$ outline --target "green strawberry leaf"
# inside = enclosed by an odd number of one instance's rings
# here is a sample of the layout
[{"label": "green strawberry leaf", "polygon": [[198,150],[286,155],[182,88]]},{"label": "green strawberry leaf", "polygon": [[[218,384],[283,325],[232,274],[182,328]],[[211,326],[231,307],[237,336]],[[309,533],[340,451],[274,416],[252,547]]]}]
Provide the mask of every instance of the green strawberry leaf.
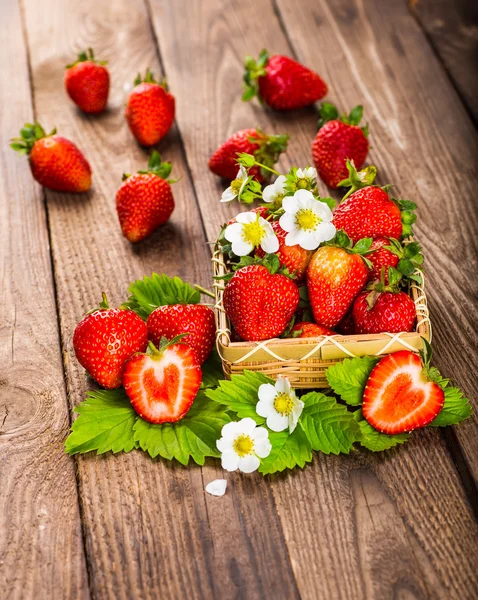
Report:
[{"label": "green strawberry leaf", "polygon": [[392,435],[385,434],[380,432],[370,425],[364,418],[361,410],[359,410],[354,413],[354,417],[359,425],[361,432],[360,444],[367,449],[371,451],[376,452],[387,450],[397,445],[407,442],[409,437],[407,433]]},{"label": "green strawberry leaf", "polygon": [[372,370],[380,359],[377,357],[366,356],[346,359],[328,368],[326,372],[327,381],[334,392],[340,396],[346,403],[353,406],[361,404],[364,390],[367,380]]},{"label": "green strawberry leaf", "polygon": [[456,424],[468,418],[472,415],[473,411],[468,399],[467,399],[459,388],[451,386],[447,380],[440,377],[440,381],[435,382],[444,390],[445,398],[444,406],[441,411],[430,424],[431,426],[438,427]]},{"label": "green strawberry leaf", "polygon": [[96,451],[100,454],[110,451],[116,453],[121,451],[130,452],[135,446],[133,428],[137,415],[123,389],[115,390],[101,390],[88,392],[86,399],[74,409],[80,415],[72,424],[71,432],[65,443],[65,450],[70,455],[92,451]]},{"label": "green strawberry leaf", "polygon": [[217,450],[216,442],[220,437],[222,427],[231,420],[225,407],[205,397],[204,392],[200,392],[185,417],[175,423],[151,424],[138,417],[134,426],[134,440],[138,447],[147,452],[153,458],[159,456],[168,460],[175,459],[183,465],[187,465],[190,458],[199,465],[203,465],[206,457],[219,457],[221,453]]},{"label": "green strawberry leaf", "polygon": [[300,424],[299,423],[291,435],[288,430],[280,432],[269,432],[269,437],[272,447],[271,453],[266,458],[262,460],[258,471],[264,475],[291,469],[297,466],[303,468],[307,462],[312,460],[311,446]]},{"label": "green strawberry leaf", "polygon": [[269,383],[274,384],[275,382],[262,374],[248,371],[244,371],[244,375],[233,375],[230,381],[226,380],[219,381],[219,387],[213,390],[209,389],[205,391],[206,396],[218,403],[226,406],[240,418],[251,417],[261,426],[266,420],[256,413],[256,405],[258,401],[258,390],[260,386],[265,383]]},{"label": "green strawberry leaf", "polygon": [[301,398],[305,405],[300,418],[300,422],[313,450],[322,452],[326,454],[336,454],[343,453],[347,454],[352,450],[353,444],[361,439],[360,427],[354,417],[353,413],[348,411],[346,407],[340,404],[333,398],[318,392],[310,392]]},{"label": "green strawberry leaf", "polygon": [[179,277],[175,277],[171,278],[164,274],[160,275],[153,273],[151,277],[145,277],[130,284],[128,290],[131,295],[128,300],[122,306],[122,308],[129,308],[138,314],[141,318],[146,319],[153,310],[162,305],[183,304],[195,304],[200,302],[200,292],[187,283],[183,282]]},{"label": "green strawberry leaf", "polygon": [[202,366],[202,378],[201,387],[202,389],[211,388],[215,388],[219,385],[219,381],[224,379],[224,373],[222,367],[222,362],[217,351],[213,350],[209,357]]}]

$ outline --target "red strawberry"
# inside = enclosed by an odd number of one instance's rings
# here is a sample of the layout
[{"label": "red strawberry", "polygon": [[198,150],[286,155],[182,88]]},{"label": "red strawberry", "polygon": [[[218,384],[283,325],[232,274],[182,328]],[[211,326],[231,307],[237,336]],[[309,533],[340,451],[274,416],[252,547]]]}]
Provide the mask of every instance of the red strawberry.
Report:
[{"label": "red strawberry", "polygon": [[[259,129],[246,129],[237,132],[227,139],[213,154],[209,160],[209,169],[215,174],[231,181],[237,178],[238,166],[237,161],[239,153],[247,153],[253,155],[257,161],[271,168],[275,165],[281,153],[287,149],[288,135],[266,135]],[[254,166],[249,171],[249,175],[261,182],[269,176],[267,171],[261,172],[260,167]]]},{"label": "red strawberry", "polygon": [[109,90],[109,73],[105,65],[108,64],[104,61],[95,61],[93,51],[91,48],[86,52],[81,52],[78,56],[78,60],[66,67],[64,80],[67,93],[76,105],[84,112],[93,114],[102,112],[106,108]]},{"label": "red strawberry", "polygon": [[149,316],[147,322],[149,339],[158,347],[162,337],[170,340],[179,335],[188,334],[181,339],[181,343],[189,345],[196,353],[200,364],[204,363],[211,351],[215,340],[215,324],[214,313],[209,307],[198,304],[183,305],[177,304],[157,307]]},{"label": "red strawberry", "polygon": [[305,338],[322,336],[327,335],[335,335],[336,333],[332,330],[328,328],[314,323],[308,322],[299,322],[292,327],[290,337]]},{"label": "red strawberry", "polygon": [[353,317],[355,324],[356,333],[363,334],[408,332],[412,330],[416,319],[416,309],[415,304],[411,298],[404,292],[393,291],[375,292],[369,292],[365,291],[360,294],[355,301],[353,307]]},{"label": "red strawberry", "polygon": [[116,193],[116,206],[121,228],[125,237],[131,242],[138,242],[150,235],[156,228],[168,221],[174,209],[175,205],[170,184],[166,179],[171,171],[171,163],[161,162],[161,158],[158,152],[153,151],[148,164],[148,169],[131,176],[125,175],[123,183]]},{"label": "red strawberry", "polygon": [[347,167],[351,177],[344,181],[344,185],[351,185],[351,189],[334,211],[333,222],[337,229],[343,229],[353,241],[368,237],[376,238],[380,236],[398,238],[402,237],[402,214],[398,205],[390,198],[385,190],[372,184],[376,174],[376,167],[370,167],[358,173],[352,163],[347,159]]},{"label": "red strawberry", "polygon": [[77,359],[86,370],[99,384],[108,389],[112,389],[120,387],[125,364],[130,357],[137,352],[144,352],[148,343],[148,337],[147,326],[137,314],[130,310],[116,309],[110,308],[104,294],[99,308],[85,316],[76,327],[73,338],[73,345]]},{"label": "red strawberry", "polygon": [[369,273],[369,280],[380,280],[382,275],[382,269],[384,274],[384,282],[388,284],[388,268],[391,267],[395,268],[399,262],[399,257],[388,249],[384,248],[384,246],[390,246],[390,240],[384,237],[378,237],[374,239],[370,249],[372,251],[366,256],[372,265],[372,269]]},{"label": "red strawberry", "polygon": [[328,90],[327,85],[318,74],[294,60],[282,55],[270,55],[264,49],[260,54],[257,61],[251,56],[245,57],[245,68],[244,81],[245,89],[242,99],[248,101],[257,95],[262,102],[276,110],[289,110],[302,108],[311,105],[326,95]]},{"label": "red strawberry", "polygon": [[307,277],[308,293],[315,321],[319,324],[328,327],[333,327],[340,322],[367,281],[368,277],[368,270],[363,258],[351,248],[338,247],[329,245],[320,247],[313,256],[307,270]]},{"label": "red strawberry", "polygon": [[336,327],[337,332],[343,335],[355,335],[355,323],[353,319],[352,311],[349,311],[341,320]]},{"label": "red strawberry", "polygon": [[367,156],[369,147],[367,126],[361,128],[358,126],[362,117],[363,106],[356,106],[348,115],[339,116],[336,107],[328,103],[322,103],[320,111],[319,130],[312,144],[312,154],[318,173],[327,186],[331,188],[337,188],[340,182],[348,177],[346,162],[347,158],[354,161],[357,169],[362,167]]},{"label": "red strawberry", "polygon": [[144,80],[139,73],[134,83],[135,86],[128,98],[125,115],[131,131],[138,142],[144,146],[151,146],[157,144],[169,131],[173,123],[175,115],[175,98],[168,92],[165,81],[160,84],[156,82],[151,72],[147,69]]},{"label": "red strawberry", "polygon": [[44,186],[52,190],[71,193],[88,191],[91,186],[91,167],[79,149],[68,139],[56,135],[56,128],[47,135],[44,130],[38,123],[32,124],[26,123],[20,133],[21,137],[11,139],[11,148],[22,154],[28,154],[33,178]]},{"label": "red strawberry", "polygon": [[190,408],[199,390],[202,379],[202,373],[196,354],[188,345],[180,343],[167,343],[158,350],[151,342],[147,354],[135,354],[126,364],[123,379],[124,388],[135,410],[141,418],[151,423],[157,423],[175,422],[183,418]]},{"label": "red strawberry", "polygon": [[[307,267],[314,253],[313,251],[307,250],[298,245],[288,246],[285,243],[287,232],[283,230],[278,221],[273,221],[271,225],[279,241],[279,248],[276,253],[282,266],[287,268],[291,274],[294,274],[297,282],[301,281],[305,275]],[[264,252],[259,246],[256,250],[256,255],[260,257],[266,256]]]},{"label": "red strawberry", "polygon": [[364,391],[362,410],[365,418],[376,430],[388,434],[398,434],[426,426],[436,417],[443,407],[444,403],[444,392],[439,386],[428,378],[427,371],[418,355],[407,350],[402,350],[384,357],[380,361],[371,372]]},{"label": "red strawberry", "polygon": [[277,273],[273,274],[263,265],[250,265],[236,271],[226,286],[223,298],[223,303],[226,313],[240,337],[248,341],[264,340],[280,336],[285,330],[297,307],[299,300],[299,293],[296,285],[289,277]]}]

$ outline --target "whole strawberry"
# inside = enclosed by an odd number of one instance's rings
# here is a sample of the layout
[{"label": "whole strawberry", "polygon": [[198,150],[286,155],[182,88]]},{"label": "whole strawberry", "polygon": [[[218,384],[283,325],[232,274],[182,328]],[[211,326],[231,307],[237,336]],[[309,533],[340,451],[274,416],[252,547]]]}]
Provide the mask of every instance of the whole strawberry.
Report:
[{"label": "whole strawberry", "polygon": [[369,273],[369,280],[380,280],[383,272],[385,276],[385,283],[388,283],[388,271],[389,267],[395,268],[399,261],[399,256],[386,248],[390,246],[390,239],[383,237],[378,237],[374,239],[370,248],[370,253],[366,255],[372,266],[371,270]]},{"label": "whole strawberry", "polygon": [[93,50],[89,47],[88,52],[81,52],[78,56],[78,60],[66,67],[64,80],[67,93],[73,101],[83,112],[93,114],[100,113],[105,110],[108,98],[110,81],[109,77],[109,73],[106,67],[106,61],[95,61]]},{"label": "whole strawberry", "polygon": [[251,55],[245,58],[244,91],[242,99],[249,102],[256,95],[263,103],[276,110],[290,110],[302,108],[311,105],[325,96],[328,90],[327,85],[318,74],[292,59],[281,55],[275,55],[269,56],[268,50],[262,50],[257,61]]},{"label": "whole strawberry", "polygon": [[[287,268],[290,274],[294,274],[296,282],[300,282],[304,277],[309,263],[313,255],[313,251],[303,249],[300,245],[287,246],[285,242],[287,232],[283,230],[278,221],[272,221],[271,225],[279,241],[279,249],[275,254],[278,256],[281,266]],[[264,257],[265,253],[259,246],[256,250],[256,255],[260,257]]]},{"label": "whole strawberry", "polygon": [[358,170],[362,167],[367,156],[369,147],[368,136],[368,126],[358,127],[363,113],[363,107],[359,105],[352,109],[349,115],[344,114],[340,117],[335,106],[324,102],[321,106],[318,132],[312,144],[312,155],[319,175],[326,185],[331,188],[337,188],[340,182],[348,177],[346,159],[352,160]]},{"label": "whole strawberry", "polygon": [[362,292],[355,301],[353,307],[353,315],[356,333],[361,334],[390,333],[407,332],[412,331],[416,318],[416,309],[415,304],[408,294],[393,287],[384,287],[385,291],[374,291],[381,288],[377,286],[375,290]]},{"label": "whole strawberry", "polygon": [[39,123],[26,123],[20,132],[20,137],[11,139],[11,148],[20,153],[28,155],[30,166],[34,179],[43,186],[55,191],[72,193],[89,191],[91,185],[91,167],[84,156],[74,143],[65,138],[56,135],[56,128],[47,135]]},{"label": "whole strawberry", "polygon": [[299,300],[299,293],[296,284],[288,277],[282,274],[272,273],[264,265],[250,265],[236,271],[225,287],[223,298],[224,309],[234,328],[242,339],[249,341],[263,340],[278,337],[284,332],[297,307]]},{"label": "whole strawberry", "polygon": [[321,247],[316,251],[309,264],[307,271],[307,280],[308,294],[314,318],[317,324],[332,328],[338,324],[350,308],[354,300],[366,283],[368,278],[368,271],[366,260],[361,254],[367,251],[371,244],[371,239],[363,239],[354,247],[350,247],[350,240],[340,232],[337,236],[337,245],[326,245]]},{"label": "whole strawberry", "polygon": [[160,306],[149,315],[147,322],[149,339],[158,347],[162,337],[170,340],[179,335],[187,334],[181,338],[181,343],[186,344],[195,351],[200,364],[203,364],[210,354],[214,344],[216,331],[214,313],[209,307],[198,304],[192,304],[186,305],[177,304]]},{"label": "whole strawberry", "polygon": [[[213,154],[209,160],[209,169],[215,174],[231,181],[235,179],[237,174],[238,168],[237,159],[239,153],[247,153],[253,155],[257,161],[272,169],[277,161],[281,153],[286,150],[288,141],[288,135],[267,135],[259,129],[245,129],[237,132],[228,138]],[[249,171],[249,175],[261,182],[268,177],[268,173],[257,166],[253,166]]]},{"label": "whole strawberry", "polygon": [[135,85],[128,98],[125,115],[131,131],[138,142],[144,146],[151,146],[157,144],[169,131],[174,121],[175,113],[175,99],[167,90],[166,82],[159,83],[155,81],[152,73],[148,69],[143,80],[139,73],[134,83]]},{"label": "whole strawberry", "polygon": [[[410,221],[413,222],[415,217],[408,208],[412,209],[417,205],[408,201],[395,201],[390,198],[386,190],[373,184],[376,173],[375,167],[370,167],[358,172],[352,162],[347,159],[347,166],[350,176],[348,180],[344,180],[340,185],[351,186],[351,190],[347,193],[342,201],[334,210],[333,222],[337,230],[342,229],[354,241],[367,237],[389,237],[398,239],[403,236],[411,233]],[[401,207],[408,209],[402,212]]]},{"label": "whole strawberry", "polygon": [[131,176],[127,175],[122,176],[124,180],[116,194],[116,206],[121,228],[124,236],[131,242],[138,242],[150,235],[156,228],[168,221],[174,209],[174,201],[170,183],[166,180],[171,171],[171,163],[161,162],[161,158],[158,152],[153,151],[148,164],[148,169]]},{"label": "whole strawberry", "polygon": [[330,336],[336,334],[335,331],[323,326],[310,322],[300,322],[295,324],[291,330],[289,337],[298,338],[302,338],[317,337],[326,335]]},{"label": "whole strawberry", "polygon": [[109,308],[105,294],[99,308],[85,316],[76,327],[73,338],[73,345],[77,359],[90,375],[102,386],[107,389],[112,389],[120,387],[126,361],[137,352],[144,352],[148,343],[148,333],[146,324],[137,314],[130,310]]},{"label": "whole strawberry", "polygon": [[341,320],[336,327],[337,332],[342,335],[353,335],[356,333],[355,328],[355,323],[353,319],[352,311],[350,309],[345,316]]}]

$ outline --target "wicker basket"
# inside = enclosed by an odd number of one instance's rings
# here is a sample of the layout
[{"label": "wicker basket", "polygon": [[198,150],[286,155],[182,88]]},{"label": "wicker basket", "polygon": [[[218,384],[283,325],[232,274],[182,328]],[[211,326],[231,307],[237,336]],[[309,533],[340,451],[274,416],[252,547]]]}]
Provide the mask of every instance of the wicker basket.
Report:
[{"label": "wicker basket", "polygon": [[[245,370],[258,371],[275,379],[279,375],[286,375],[295,388],[319,388],[328,387],[325,372],[328,367],[348,357],[367,356],[378,356],[395,352],[401,349],[420,350],[423,346],[422,336],[431,342],[431,326],[424,286],[413,283],[410,288],[410,294],[415,303],[417,311],[417,324],[414,332],[371,334],[346,336],[338,335],[309,338],[274,339],[257,342],[230,342],[230,324],[223,307],[224,281],[214,279],[216,331],[217,348],[226,378],[230,378],[231,374],[240,374]],[[217,244],[212,259],[214,276],[223,276],[229,271],[220,248]]]}]

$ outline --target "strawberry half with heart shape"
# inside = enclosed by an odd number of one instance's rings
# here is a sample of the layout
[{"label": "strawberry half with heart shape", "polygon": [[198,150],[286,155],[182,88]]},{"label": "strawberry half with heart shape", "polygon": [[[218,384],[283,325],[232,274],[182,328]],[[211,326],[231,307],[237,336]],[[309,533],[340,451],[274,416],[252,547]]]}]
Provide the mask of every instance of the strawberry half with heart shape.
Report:
[{"label": "strawberry half with heart shape", "polygon": [[350,186],[350,189],[341,202],[334,210],[333,223],[338,230],[342,228],[353,241],[368,237],[386,237],[398,239],[410,235],[412,231],[411,227],[416,217],[413,212],[416,207],[415,203],[405,200],[390,199],[387,191],[388,185],[383,188],[373,184],[377,171],[375,167],[371,166],[358,172],[351,161],[347,159],[346,163],[349,174],[349,178],[341,182],[340,186]]},{"label": "strawberry half with heart shape", "polygon": [[127,309],[110,308],[105,293],[99,308],[85,316],[76,327],[73,338],[73,346],[78,361],[93,378],[106,389],[114,389],[121,386],[123,371],[127,360],[137,352],[144,352],[148,343],[148,333],[146,323],[134,312]]},{"label": "strawberry half with heart shape", "polygon": [[288,277],[282,274],[270,271],[265,265],[254,264],[242,268],[236,271],[225,287],[223,298],[224,309],[234,328],[242,339],[249,341],[256,341],[279,337],[285,330],[297,307],[299,300],[299,292],[296,284]]},{"label": "strawberry half with heart shape", "polygon": [[[273,168],[281,153],[286,150],[289,135],[267,135],[259,129],[246,129],[237,132],[228,138],[213,154],[209,160],[208,167],[214,174],[231,181],[237,178],[238,166],[238,154],[245,153],[253,155],[256,161],[268,167]],[[270,176],[269,172],[258,166],[253,166],[249,171],[249,175],[261,182]]]},{"label": "strawberry half with heart shape", "polygon": [[429,376],[429,368],[427,363],[423,364],[419,355],[407,350],[402,350],[382,358],[372,371],[367,381],[364,392],[362,408],[363,415],[370,425],[382,433],[395,434],[412,431],[427,425],[437,416],[444,406],[444,391]]},{"label": "strawberry half with heart shape", "polygon": [[43,186],[55,191],[71,193],[86,192],[91,188],[91,167],[77,146],[67,139],[57,135],[54,128],[48,135],[39,123],[26,123],[20,132],[20,137],[11,139],[11,148],[18,152],[29,156],[30,167],[35,180]]},{"label": "strawberry half with heart shape", "polygon": [[126,174],[123,177],[123,182],[116,194],[116,207],[123,235],[131,242],[137,242],[146,238],[157,228],[168,221],[174,209],[175,205],[170,183],[175,182],[167,180],[172,168],[171,163],[161,161],[161,157],[157,151],[152,152],[148,165],[148,169],[131,176]]},{"label": "strawberry half with heart shape", "polygon": [[200,364],[203,364],[210,354],[214,344],[216,331],[214,313],[209,307],[198,304],[175,304],[158,307],[150,314],[147,321],[149,338],[157,347],[163,337],[170,340],[179,335],[186,334],[182,337],[181,342],[191,347],[196,353]]},{"label": "strawberry half with heart shape", "polygon": [[126,107],[125,116],[131,131],[138,142],[144,146],[151,146],[157,144],[169,131],[174,121],[175,113],[175,98],[169,92],[165,81],[158,83],[148,68],[143,79],[139,73],[134,82],[135,87],[129,95]]},{"label": "strawberry half with heart shape", "polygon": [[296,338],[304,338],[317,337],[326,335],[330,336],[336,334],[336,332],[326,327],[310,322],[299,322],[294,325],[291,330],[289,337]]},{"label": "strawberry half with heart shape", "polygon": [[347,178],[348,173],[346,163],[347,158],[352,160],[358,169],[362,167],[367,156],[369,147],[368,136],[368,126],[359,127],[363,112],[363,107],[359,105],[352,109],[349,115],[345,114],[339,117],[339,113],[334,105],[323,102],[320,111],[319,130],[312,144],[312,153],[315,165],[321,178],[328,187],[337,188],[340,182]]},{"label": "strawberry half with heart shape", "polygon": [[106,67],[106,61],[99,61],[95,60],[93,51],[90,47],[87,52],[81,52],[78,56],[77,61],[67,66],[64,79],[66,91],[75,104],[85,113],[94,114],[98,114],[105,110],[107,103],[110,82],[109,73]]},{"label": "strawberry half with heart shape", "polygon": [[202,373],[195,351],[187,345],[179,342],[176,337],[169,342],[164,337],[158,350],[150,341],[147,353],[139,353],[130,358],[125,367],[123,378],[124,389],[138,415],[148,422],[157,424],[177,421],[184,417],[190,408],[199,390],[202,379]]},{"label": "strawberry half with heart shape", "polygon": [[256,95],[263,103],[276,110],[290,110],[302,108],[311,105],[325,96],[328,90],[327,85],[318,74],[291,58],[281,55],[270,55],[266,50],[262,50],[257,61],[251,56],[245,56],[245,73],[243,78],[245,90],[242,97],[243,101],[249,101]]},{"label": "strawberry half with heart shape", "polygon": [[356,245],[352,247],[349,237],[342,232],[338,232],[333,243],[320,247],[312,257],[307,270],[307,283],[309,300],[316,323],[331,328],[337,325],[350,308],[353,302],[368,280],[368,260],[363,256],[369,249],[373,240],[369,238],[361,239]]}]

